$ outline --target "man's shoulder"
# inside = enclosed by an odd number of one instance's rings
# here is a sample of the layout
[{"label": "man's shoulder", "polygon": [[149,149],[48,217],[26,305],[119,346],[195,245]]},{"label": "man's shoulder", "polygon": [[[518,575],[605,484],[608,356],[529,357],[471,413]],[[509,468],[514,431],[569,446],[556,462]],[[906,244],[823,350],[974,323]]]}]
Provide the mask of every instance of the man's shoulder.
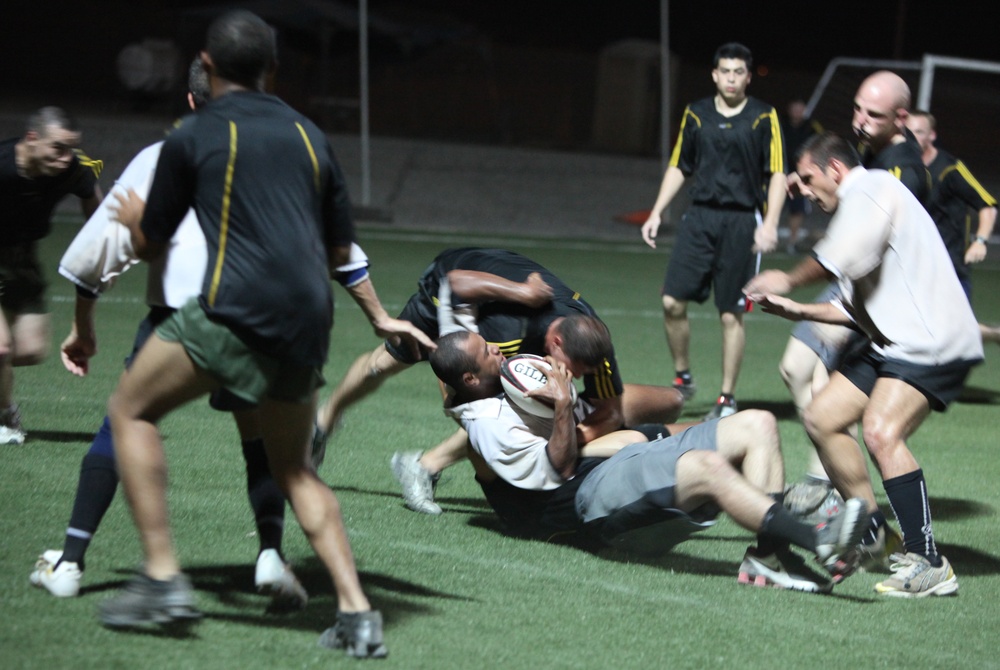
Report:
[{"label": "man's shoulder", "polygon": [[772,105],[752,96],[748,96],[744,110],[749,111],[755,115],[766,114],[774,114],[777,116],[776,108]]}]

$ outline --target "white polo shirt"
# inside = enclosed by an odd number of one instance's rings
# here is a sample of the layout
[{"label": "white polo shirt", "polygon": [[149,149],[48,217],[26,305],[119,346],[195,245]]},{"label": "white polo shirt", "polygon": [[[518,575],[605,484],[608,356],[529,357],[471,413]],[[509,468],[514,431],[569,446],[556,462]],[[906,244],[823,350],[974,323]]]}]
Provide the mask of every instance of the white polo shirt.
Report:
[{"label": "white polo shirt", "polygon": [[818,261],[837,277],[842,291],[841,307],[872,340],[875,350],[888,358],[924,365],[983,359],[983,349],[977,321],[958,279],[937,228],[923,206],[901,182],[886,171],[855,167],[846,176],[837,190],[839,204],[824,237],[813,249]]}]

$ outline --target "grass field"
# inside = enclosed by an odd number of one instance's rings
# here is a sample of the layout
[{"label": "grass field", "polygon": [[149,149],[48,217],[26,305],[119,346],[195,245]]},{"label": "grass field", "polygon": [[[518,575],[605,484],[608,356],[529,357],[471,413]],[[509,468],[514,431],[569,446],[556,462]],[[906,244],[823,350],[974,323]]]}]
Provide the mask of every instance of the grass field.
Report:
[{"label": "grass field", "polygon": [[[384,613],[390,657],[382,666],[405,668],[876,668],[999,668],[1000,538],[996,424],[1000,399],[1000,352],[991,348],[986,363],[974,371],[962,401],[927,421],[910,444],[929,480],[936,536],[960,577],[958,596],[911,602],[881,599],[872,591],[877,575],[856,574],[827,597],[741,587],[735,582],[736,566],[753,537],[726,519],[665,557],[650,562],[503,537],[465,463],[446,472],[437,490],[445,514],[435,519],[405,510],[387,463],[393,451],[428,448],[450,433],[429,366],[420,366],[388,382],[381,392],[349,413],[320,473],[340,497],[362,578],[371,600]],[[235,426],[199,401],[173,414],[162,426],[171,468],[170,504],[179,555],[198,592],[205,619],[190,636],[174,637],[161,631],[124,633],[103,629],[96,620],[96,605],[118,589],[142,556],[126,505],[117,500],[92,544],[80,598],[60,601],[30,586],[27,576],[38,553],[61,545],[80,465],[144,310],[145,269],[133,270],[99,305],[100,352],[87,379],[75,379],[63,370],[56,353],[71,320],[73,293],[53,269],[79,222],[63,221],[44,245],[53,317],[53,355],[41,366],[17,370],[16,391],[30,439],[23,447],[0,447],[0,668],[274,668],[349,665],[355,661],[315,646],[319,633],[333,621],[336,606],[327,579],[289,512],[284,549],[313,598],[304,612],[282,618],[264,615],[265,600],[252,587],[256,545]],[[537,259],[581,292],[608,322],[626,381],[669,384],[671,363],[662,332],[658,294],[667,251],[646,249],[631,235],[627,244],[472,238],[382,230],[360,231],[380,296],[391,313],[402,307],[423,267],[444,247],[468,244],[506,246]],[[789,323],[755,312],[747,316],[748,348],[737,396],[742,407],[767,408],[779,417],[789,479],[797,479],[806,464],[807,440],[775,368],[790,331]],[[708,410],[719,383],[719,330],[715,313],[707,305],[692,310],[694,372],[702,390],[685,412],[696,418]],[[338,311],[326,380],[333,385],[356,356],[378,344],[359,309],[337,288]],[[984,321],[1000,321],[1000,275],[995,266],[976,269],[976,309]],[[764,264],[788,266],[792,260],[778,255]]]}]

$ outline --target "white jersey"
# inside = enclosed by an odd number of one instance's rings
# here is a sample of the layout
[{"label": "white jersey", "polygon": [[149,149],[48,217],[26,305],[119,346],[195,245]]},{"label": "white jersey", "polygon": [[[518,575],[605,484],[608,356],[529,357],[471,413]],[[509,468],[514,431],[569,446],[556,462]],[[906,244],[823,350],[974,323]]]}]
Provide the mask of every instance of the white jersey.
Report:
[{"label": "white jersey", "polygon": [[[124,194],[131,188],[144,202],[148,195],[163,142],[159,142],[144,149],[133,158],[99,207],[76,236],[59,262],[59,272],[75,284],[95,294],[101,293],[112,286],[117,277],[139,261],[133,249],[129,230],[111,218],[111,205],[118,206],[113,194]],[[189,210],[171,239],[167,252],[149,263],[147,283],[147,305],[178,309],[200,293],[208,260],[207,243],[193,211]],[[348,262],[337,268],[337,279],[346,286],[353,286],[367,278],[368,258],[358,244],[352,244]]]},{"label": "white jersey", "polygon": [[[111,219],[112,205],[116,207],[115,192],[123,194],[130,188],[146,201],[163,142],[159,142],[144,149],[133,158],[102,203],[74,239],[60,261],[59,273],[79,286],[94,293],[100,293],[112,286],[117,277],[139,261],[133,249],[129,232],[125,227]],[[167,252],[150,264],[147,282],[147,304],[178,309],[200,292],[207,264],[207,244],[193,211],[189,210],[170,242]]]},{"label": "white jersey", "polygon": [[[557,489],[567,481],[553,468],[548,456],[547,447],[552,428],[552,419],[542,419],[516,410],[503,395],[469,402],[455,407],[445,407],[445,413],[460,422],[468,434],[472,447],[498,476],[510,484],[522,489],[540,491]],[[573,409],[577,422],[581,421],[592,409],[583,401],[578,399]]]},{"label": "white jersey", "polygon": [[978,325],[934,222],[921,204],[905,186],[888,172],[854,167],[838,187],[839,204],[824,237],[814,248],[817,260],[838,278],[842,293],[841,307],[872,341],[875,350],[886,357],[921,365],[933,365],[956,361],[983,359],[983,350]]}]

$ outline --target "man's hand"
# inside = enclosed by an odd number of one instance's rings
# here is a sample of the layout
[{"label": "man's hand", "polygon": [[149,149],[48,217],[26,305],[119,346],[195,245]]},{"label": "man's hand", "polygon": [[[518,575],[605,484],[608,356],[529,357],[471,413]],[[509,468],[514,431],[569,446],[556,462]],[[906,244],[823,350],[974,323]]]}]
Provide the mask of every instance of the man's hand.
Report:
[{"label": "man's hand", "polygon": [[552,287],[547,284],[538,272],[532,272],[526,279],[524,283],[527,289],[523,303],[528,307],[537,309],[542,307],[551,302],[554,293]]},{"label": "man's hand", "polygon": [[965,264],[974,264],[982,262],[986,258],[987,252],[987,245],[978,241],[974,241],[968,248],[965,254],[964,259]]},{"label": "man's hand", "polygon": [[752,251],[756,253],[767,253],[774,250],[777,245],[778,239],[777,228],[767,225],[761,225],[756,228],[754,235],[754,244]]},{"label": "man's hand", "polygon": [[777,270],[767,270],[752,278],[743,289],[743,293],[751,300],[755,302],[760,302],[769,294],[783,295],[789,292],[792,288],[788,273]]},{"label": "man's hand", "polygon": [[525,393],[525,397],[541,400],[546,404],[558,409],[572,406],[574,399],[570,388],[573,383],[573,375],[564,364],[548,355],[545,360],[552,367],[548,372],[541,367],[537,368],[547,380],[546,384],[534,390]]},{"label": "man's hand", "polygon": [[61,359],[65,368],[74,375],[82,377],[87,375],[89,371],[89,359],[98,353],[96,340],[92,335],[86,336],[81,336],[74,326],[70,333],[61,345],[60,351]]},{"label": "man's hand", "polygon": [[641,232],[642,238],[647,245],[655,249],[656,245],[655,239],[662,221],[660,214],[651,214],[642,227]]},{"label": "man's hand", "polygon": [[409,349],[415,360],[422,360],[421,347],[431,351],[436,349],[437,345],[425,334],[408,321],[389,317],[386,317],[373,324],[376,335],[384,339],[390,339],[397,345],[401,340]]},{"label": "man's hand", "polygon": [[117,207],[109,203],[109,209],[112,213],[110,218],[115,221],[123,225],[131,231],[133,231],[138,228],[141,222],[145,206],[145,202],[136,193],[133,189],[129,188],[124,195],[118,190],[113,192]]},{"label": "man's hand", "polygon": [[773,294],[767,294],[755,300],[764,313],[771,314],[794,321],[798,321],[803,320],[802,305],[799,303],[787,298]]}]

